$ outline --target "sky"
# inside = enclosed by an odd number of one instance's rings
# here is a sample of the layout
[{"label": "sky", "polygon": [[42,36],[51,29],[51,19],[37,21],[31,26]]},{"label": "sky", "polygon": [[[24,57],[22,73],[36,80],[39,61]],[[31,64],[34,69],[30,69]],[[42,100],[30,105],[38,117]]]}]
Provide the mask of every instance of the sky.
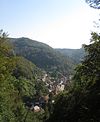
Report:
[{"label": "sky", "polygon": [[54,48],[75,48],[73,49],[81,48],[82,44],[89,44],[90,40],[90,33],[95,30],[93,27],[93,21],[97,21],[100,10],[97,10],[89,7],[85,2],[85,0],[0,0],[0,29],[2,29],[6,32],[8,32],[10,37],[18,38],[21,37],[27,37],[31,39],[39,41],[47,44]]}]

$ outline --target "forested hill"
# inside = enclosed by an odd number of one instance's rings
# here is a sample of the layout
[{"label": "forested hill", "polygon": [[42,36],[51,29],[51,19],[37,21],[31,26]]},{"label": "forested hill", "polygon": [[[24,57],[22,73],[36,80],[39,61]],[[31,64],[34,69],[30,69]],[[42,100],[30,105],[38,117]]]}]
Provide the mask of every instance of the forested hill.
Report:
[{"label": "forested hill", "polygon": [[69,49],[65,48],[63,49],[57,48],[59,49],[55,49],[55,50],[60,52],[61,53],[65,56],[68,57],[68,56],[76,62],[77,64],[80,63],[81,59],[82,61],[85,55],[85,53],[84,48],[76,49]]},{"label": "forested hill", "polygon": [[[85,52],[87,51],[86,55],[84,59],[76,68],[74,74],[73,79],[66,79],[67,77],[62,78],[63,75],[61,74],[61,79],[58,74],[57,80],[51,79],[52,77],[44,72],[35,65],[36,63],[41,67],[44,60],[44,65],[43,69],[50,71],[51,70],[54,74],[54,70],[58,72],[62,71],[63,74],[64,70],[70,73],[70,68],[72,71],[72,66],[74,65],[72,60],[68,56],[68,59],[63,56],[60,52],[57,52],[52,48],[45,44],[28,39],[27,38],[11,39],[12,44],[14,45],[14,50],[12,45],[9,42],[6,34],[1,30],[0,33],[0,122],[54,122],[56,119],[56,122],[65,122],[65,120],[68,122],[100,122],[100,83],[100,35],[95,33],[91,33],[91,41],[93,42],[88,45],[84,45]],[[61,91],[57,92],[59,87],[64,86],[65,83],[66,87]],[[35,61],[35,64],[31,63]],[[45,67],[45,65],[48,66],[49,67]],[[26,59],[32,60],[30,61]],[[56,61],[53,63],[51,62]],[[37,112],[36,110],[37,107]]]},{"label": "forested hill", "polygon": [[32,110],[29,113],[28,108],[30,108],[32,106],[31,101],[36,98],[35,97],[49,93],[48,92],[48,90],[45,84],[42,80],[43,75],[44,77],[44,72],[43,72],[31,62],[24,58],[25,57],[17,56],[15,55],[11,44],[8,41],[7,35],[1,30],[0,31],[0,122],[26,122],[26,114],[28,110],[28,115],[27,122],[31,122],[35,121],[33,116],[35,116]]},{"label": "forested hill", "polygon": [[22,56],[31,61],[37,66],[42,69],[47,71],[50,72],[54,73],[55,72],[59,72],[63,74],[69,74],[73,72],[73,68],[75,64],[73,60],[70,58],[62,55],[62,54],[51,47],[43,43],[36,41],[26,38],[22,37],[24,38],[12,38],[9,40],[13,43],[15,52],[16,54]]}]

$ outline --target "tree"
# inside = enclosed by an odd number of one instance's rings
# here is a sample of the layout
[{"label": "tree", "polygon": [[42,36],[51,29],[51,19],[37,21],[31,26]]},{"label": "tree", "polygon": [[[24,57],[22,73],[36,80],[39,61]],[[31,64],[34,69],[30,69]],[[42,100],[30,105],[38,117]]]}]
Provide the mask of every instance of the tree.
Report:
[{"label": "tree", "polygon": [[0,30],[0,55],[8,56],[12,56],[13,55],[12,46],[10,42],[8,40],[8,36],[7,38],[8,34],[4,32],[2,31],[4,30]]},{"label": "tree", "polygon": [[72,122],[99,122],[100,120],[99,113],[100,115],[100,109],[99,105],[100,101],[100,94],[99,96],[100,90],[100,35],[96,34],[97,33],[92,33],[91,43],[88,45],[84,45],[85,50],[87,51],[87,55],[80,65],[76,68],[76,72],[73,79],[73,87],[63,93],[59,94],[56,99],[55,101],[53,113],[47,122],[55,121],[56,119],[56,122],[65,122],[63,121]]},{"label": "tree", "polygon": [[91,8],[92,7],[96,9],[100,9],[100,0],[86,0],[86,4],[87,2]]},{"label": "tree", "polygon": [[[30,109],[33,103],[33,97],[37,90],[41,92],[42,93],[46,93],[47,91],[47,89],[45,85],[42,81],[39,83],[35,82],[37,81],[37,79],[41,78],[42,73],[43,74],[41,70],[34,65],[33,63],[22,57],[17,56],[10,52],[14,51],[13,50],[11,45],[8,40],[6,33],[1,30],[0,33],[0,122],[30,122],[37,121],[35,122],[42,121],[43,116],[44,118],[45,112],[34,114]],[[36,88],[34,87],[37,86]]]}]

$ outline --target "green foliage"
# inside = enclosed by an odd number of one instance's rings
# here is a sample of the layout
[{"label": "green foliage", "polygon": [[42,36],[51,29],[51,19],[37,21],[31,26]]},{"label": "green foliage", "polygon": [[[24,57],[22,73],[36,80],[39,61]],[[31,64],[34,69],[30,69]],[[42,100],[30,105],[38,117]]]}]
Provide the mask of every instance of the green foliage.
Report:
[{"label": "green foliage", "polygon": [[[1,29],[0,34],[0,122],[33,122],[31,121],[37,122],[41,122],[45,114],[44,113],[38,114],[35,115],[33,111],[32,111],[26,106],[26,102],[29,102],[30,99],[32,99],[38,89],[42,90],[41,91],[41,93],[45,93],[46,91],[45,84],[41,82],[40,84],[36,83],[37,79],[41,79],[42,75],[43,75],[42,71],[38,68],[32,63],[26,59],[22,57],[18,57],[14,55],[14,52],[7,38],[7,36]],[[29,99],[25,100],[24,99],[25,97]],[[27,115],[28,112],[28,117]],[[42,116],[43,114],[43,117]]]},{"label": "green foliage", "polygon": [[48,88],[46,86],[45,82],[40,81],[42,80],[37,80],[35,84],[37,85],[35,85],[36,93],[40,96],[42,96],[48,94]]},{"label": "green foliage", "polygon": [[7,38],[7,34],[4,32],[2,31],[4,30],[0,30],[0,55],[3,56],[1,55],[5,56],[9,56],[13,54],[12,50],[12,46],[8,40]]},{"label": "green foliage", "polygon": [[91,43],[88,45],[84,45],[85,50],[87,51],[87,55],[80,65],[76,68],[76,72],[73,79],[73,83],[71,88],[67,91],[58,95],[55,102],[54,106],[54,110],[47,122],[55,121],[60,122],[66,122],[64,121],[71,122],[99,122],[100,120],[100,116],[99,118],[100,113],[100,109],[99,105],[100,101],[100,35],[96,34],[97,33],[92,33]]},{"label": "green foliage", "polygon": [[57,71],[62,73],[63,74],[68,74],[72,73],[74,64],[74,62],[69,58],[64,57],[63,55],[47,45],[33,40],[31,40],[27,38],[22,38],[14,39],[14,38],[9,40],[13,43],[15,52],[16,52],[16,54],[24,57],[31,61],[37,66],[40,68],[41,68],[48,72],[53,72]]},{"label": "green foliage", "polygon": [[[19,56],[15,57],[15,69],[13,71],[13,75],[17,77],[15,78],[20,78],[18,77],[22,76],[28,79],[35,79],[35,77],[37,77],[41,76],[43,74],[41,70],[34,65],[34,64],[23,57],[17,57]],[[38,73],[38,76],[37,75]]]},{"label": "green foliage", "polygon": [[73,63],[75,64],[79,64],[81,62],[85,55],[85,52],[83,48],[77,49],[68,49],[64,48],[66,49],[55,49],[58,51],[68,58],[72,60],[71,61],[75,62]]},{"label": "green foliage", "polygon": [[[100,101],[100,81],[99,83],[100,77],[100,35],[96,34],[97,33],[92,33],[91,43],[88,45],[84,45],[84,47],[87,52],[87,54],[81,64],[79,64],[77,68],[72,82],[72,86],[63,93],[61,93],[55,98],[55,102],[53,106],[52,102],[52,98],[49,99],[48,108],[45,105],[45,111],[43,110],[38,113],[35,113],[29,109],[26,105],[26,103],[33,99],[33,98],[48,94],[48,90],[46,87],[45,83],[41,81],[43,75],[42,71],[38,68],[35,66],[37,65],[44,69],[48,71],[53,71],[50,73],[56,77],[57,75],[56,73],[62,72],[60,73],[65,74],[67,69],[69,71],[66,73],[71,73],[70,68],[71,68],[73,64],[70,64],[68,67],[69,62],[61,55],[56,52],[51,48],[46,45],[37,42],[33,42],[31,39],[29,43],[27,39],[19,39],[20,41],[19,42],[16,38],[15,40],[13,39],[15,47],[15,50],[14,52],[9,42],[8,44],[7,38],[4,32],[0,30],[0,121],[3,122],[41,122],[46,120],[52,122],[65,122],[63,121],[72,122],[99,122],[100,120],[100,109],[99,105]],[[19,55],[19,51],[24,57],[28,57],[27,58],[26,60],[25,58],[14,55],[15,52]],[[27,59],[29,59],[34,62],[37,64],[35,65],[29,61]],[[50,111],[50,118],[47,120],[48,119],[49,115],[48,111]],[[43,63],[43,68],[42,66]]]},{"label": "green foliage", "polygon": [[91,40],[91,44],[89,45],[84,45],[84,47],[87,52],[87,56],[86,56],[84,61],[82,61],[82,64],[76,68],[76,73],[74,77],[76,78],[74,79],[78,78],[77,81],[80,77],[80,83],[84,83],[86,82],[87,84],[90,83],[89,85],[91,84],[95,84],[99,78],[100,66],[100,37],[99,35],[95,33],[91,33],[92,37]]}]

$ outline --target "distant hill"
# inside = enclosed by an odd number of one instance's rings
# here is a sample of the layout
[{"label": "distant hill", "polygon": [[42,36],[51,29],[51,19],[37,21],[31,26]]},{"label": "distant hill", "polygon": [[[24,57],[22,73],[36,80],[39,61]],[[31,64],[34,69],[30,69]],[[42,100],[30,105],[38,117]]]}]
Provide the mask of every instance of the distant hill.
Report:
[{"label": "distant hill", "polygon": [[11,38],[10,40],[14,46],[14,48],[16,55],[25,57],[27,59],[31,61],[37,66],[42,69],[48,72],[59,72],[63,74],[69,74],[73,72],[73,68],[75,64],[73,60],[70,58],[63,55],[59,52],[47,45],[43,43],[39,42],[26,38],[22,37],[24,38]]},{"label": "distant hill", "polygon": [[65,56],[68,57],[69,55],[69,59],[70,58],[74,61],[75,61],[76,64],[80,63],[80,60],[81,62],[85,55],[85,52],[83,48],[77,49],[65,49],[67,48],[62,49],[58,48],[60,49],[54,49],[57,51],[61,53]]}]

